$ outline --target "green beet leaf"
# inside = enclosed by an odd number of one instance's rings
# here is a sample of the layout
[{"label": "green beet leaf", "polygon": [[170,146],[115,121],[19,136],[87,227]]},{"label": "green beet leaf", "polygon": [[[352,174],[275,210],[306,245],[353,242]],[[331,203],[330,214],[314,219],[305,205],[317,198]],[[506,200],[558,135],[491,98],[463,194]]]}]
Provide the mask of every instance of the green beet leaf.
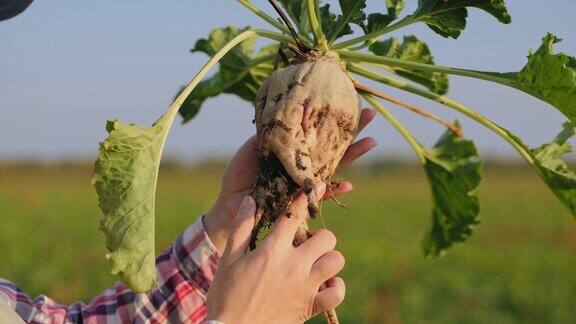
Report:
[{"label": "green beet leaf", "polygon": [[363,10],[365,9],[366,5],[366,0],[339,0],[340,7],[342,12],[342,22],[348,23],[361,24],[366,19],[366,15]]},{"label": "green beet leaf", "polygon": [[[371,95],[363,94],[364,98],[394,126],[413,148],[421,160],[430,184],[433,199],[432,216],[432,224],[422,241],[422,249],[425,255],[434,257],[442,255],[447,249],[458,243],[463,242],[471,236],[474,226],[479,223],[480,204],[476,192],[482,178],[482,167],[475,144],[470,140],[458,136],[450,130],[446,131],[432,148],[428,149],[421,145],[404,126],[381,104]],[[460,123],[456,122],[455,126],[460,127]]]},{"label": "green beet leaf", "polygon": [[461,33],[466,27],[466,19],[468,15],[467,7],[474,7],[486,11],[501,22],[507,24],[511,22],[511,17],[507,10],[504,0],[419,0],[418,8],[415,13],[407,18],[426,23],[432,30],[444,37],[458,38]]},{"label": "green beet leaf", "polygon": [[566,141],[575,134],[574,124],[567,122],[563,125],[563,129],[552,142],[543,145],[530,151],[537,161],[536,164],[540,172],[541,176],[553,192],[568,210],[576,217],[576,175],[561,158],[564,154],[572,152],[572,146]]},{"label": "green beet leaf", "polygon": [[368,15],[366,27],[364,29],[365,33],[367,34],[383,28],[388,26],[395,19],[394,17],[387,14],[376,13],[372,13]]},{"label": "green beet leaf", "polygon": [[563,155],[572,151],[572,146],[566,141],[575,134],[574,124],[567,122],[563,125],[563,130],[558,134],[554,140],[535,149],[529,149],[523,141],[507,129],[497,126],[501,130],[506,133],[507,137],[517,144],[516,149],[523,154],[536,170],[544,182],[571,214],[576,218],[576,175],[562,159]]},{"label": "green beet leaf", "polygon": [[[222,58],[219,71],[210,78],[201,82],[186,99],[180,111],[185,123],[196,116],[205,100],[223,93],[234,94],[245,100],[253,102],[257,91],[263,81],[273,72],[275,56],[278,50],[278,45],[271,45],[263,48],[254,56],[255,37],[242,42]],[[235,27],[226,27],[212,30],[208,39],[199,39],[191,52],[203,52],[211,57],[236,36],[249,28],[239,29]]]},{"label": "green beet leaf", "polygon": [[377,13],[373,13],[369,14],[367,20],[367,24],[363,25],[362,26],[366,34],[370,33],[383,28],[387,26],[398,17],[399,13],[404,9],[405,4],[404,0],[386,0],[387,10],[387,14]]},{"label": "green beet leaf", "polygon": [[353,33],[353,31],[348,23],[342,15],[337,15],[331,12],[329,3],[324,5],[325,6],[320,7],[320,17],[322,30],[328,40],[333,40],[343,36],[348,35]]},{"label": "green beet leaf", "polygon": [[342,12],[342,16],[337,20],[337,24],[331,32],[331,36],[329,38],[330,43],[339,37],[341,31],[346,28],[350,28],[348,24],[351,23],[361,26],[366,18],[366,15],[363,10],[366,6],[366,0],[339,0],[339,4]]},{"label": "green beet leaf", "polygon": [[244,41],[257,35],[254,31],[246,31],[225,44],[204,66],[181,92],[164,115],[151,126],[145,127],[113,121],[107,123],[108,138],[101,144],[92,179],[93,184],[99,197],[99,205],[104,215],[99,227],[106,234],[106,245],[109,252],[106,256],[111,266],[111,273],[117,275],[135,292],[145,292],[154,288],[156,278],[154,232],[155,194],[159,166],[165,142],[172,123],[186,99],[200,82],[225,54]]},{"label": "green beet leaf", "polygon": [[528,55],[528,62],[520,72],[512,73],[488,73],[493,76],[504,79],[504,83],[519,89],[549,103],[556,108],[569,119],[572,123],[576,123],[576,58],[562,53],[558,54],[554,53],[554,45],[561,40],[553,34],[548,34],[542,39],[542,43],[538,50]]},{"label": "green beet leaf", "polygon": [[405,1],[403,0],[386,0],[386,4],[388,9],[388,14],[392,17],[397,18],[402,10],[404,9],[405,5]]},{"label": "green beet leaf", "polygon": [[478,157],[477,149],[472,141],[456,136],[452,131],[446,131],[434,147],[425,151],[425,160],[424,167],[430,183],[434,203],[432,215],[432,224],[431,228],[423,240],[422,245],[425,255],[430,256],[439,256],[447,249],[455,244],[465,241],[472,233],[474,226],[479,223],[480,204],[475,192],[480,183],[482,167]]},{"label": "green beet leaf", "polygon": [[551,142],[534,149],[530,149],[515,135],[509,131],[500,127],[511,139],[517,143],[521,150],[525,152],[531,160],[531,164],[535,167],[538,173],[542,179],[549,188],[574,217],[576,217],[576,175],[561,158],[565,154],[572,152],[572,146],[567,142],[575,133],[574,124],[567,122],[563,126],[563,130]]},{"label": "green beet leaf", "polygon": [[311,31],[310,25],[308,19],[308,15],[306,9],[306,1],[281,0],[279,0],[282,6],[292,20],[296,25],[300,34],[305,35],[310,35]]},{"label": "green beet leaf", "polygon": [[104,214],[99,227],[106,234],[106,245],[109,252],[106,256],[111,266],[111,273],[117,275],[136,292],[143,292],[154,288],[156,279],[155,262],[154,225],[155,186],[162,149],[169,126],[163,116],[151,128],[124,124],[118,121],[109,121],[107,125],[109,136],[101,145],[92,180],[99,197],[99,205]]},{"label": "green beet leaf", "polygon": [[[377,55],[421,63],[434,64],[433,57],[427,44],[413,36],[405,36],[403,43],[399,43],[396,38],[391,38],[387,40],[376,42],[370,45],[369,50]],[[446,74],[421,70],[410,70],[398,67],[392,67],[393,71],[400,76],[425,86],[432,92],[442,95],[448,93],[448,78]]]}]

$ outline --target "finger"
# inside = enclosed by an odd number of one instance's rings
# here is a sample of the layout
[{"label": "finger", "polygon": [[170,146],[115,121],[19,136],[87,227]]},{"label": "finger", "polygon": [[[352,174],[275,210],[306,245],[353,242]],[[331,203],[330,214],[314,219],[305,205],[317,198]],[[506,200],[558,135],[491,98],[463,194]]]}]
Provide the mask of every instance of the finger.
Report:
[{"label": "finger", "polygon": [[336,245],[337,241],[335,235],[331,232],[325,229],[321,229],[312,233],[312,236],[298,247],[297,250],[301,254],[303,259],[309,260],[310,264],[314,263],[327,253],[333,250]]},{"label": "finger", "polygon": [[358,127],[357,133],[360,133],[373,119],[376,115],[376,111],[372,109],[368,108],[363,108],[361,112]]},{"label": "finger", "polygon": [[[270,244],[278,244],[292,246],[292,242],[299,227],[304,223],[308,216],[308,200],[306,195],[302,193],[293,200],[288,209],[287,215],[281,216],[277,219],[271,230],[270,234],[267,240]],[[317,187],[317,195],[321,197],[324,195],[327,186],[323,183]]]},{"label": "finger", "polygon": [[286,215],[279,216],[278,218],[272,227],[269,235],[261,245],[269,244],[275,246],[278,244],[285,245],[292,245],[292,241],[297,230],[305,221],[308,215],[307,206],[307,198],[305,194],[301,192],[292,202],[289,207]]},{"label": "finger", "polygon": [[341,195],[352,191],[353,190],[353,186],[350,182],[346,181],[342,181],[338,183],[329,187],[323,197],[323,200],[327,200]]},{"label": "finger", "polygon": [[366,137],[350,145],[342,158],[339,163],[338,170],[341,170],[347,167],[355,160],[369,151],[377,145],[377,142],[371,137]]},{"label": "finger", "polygon": [[254,199],[250,196],[246,196],[243,201],[235,217],[230,226],[226,247],[222,257],[228,262],[233,263],[245,254],[248,248],[252,232],[254,226],[256,206]]},{"label": "finger", "polygon": [[327,287],[316,294],[314,301],[314,306],[313,308],[314,316],[327,311],[334,309],[341,304],[344,299],[346,291],[345,283],[342,278],[338,277],[334,277],[326,281]]},{"label": "finger", "polygon": [[343,256],[340,252],[335,250],[331,250],[318,259],[313,265],[311,269],[310,277],[317,282],[321,283],[325,281],[334,276],[342,270],[345,264],[345,260]]},{"label": "finger", "polygon": [[237,193],[249,189],[251,185],[256,177],[257,170],[256,170],[258,150],[257,137],[254,135],[247,140],[239,149],[229,163],[224,174],[223,181],[223,188],[227,192],[231,194]]},{"label": "finger", "polygon": [[258,149],[257,142],[257,136],[253,135],[240,147],[231,160],[230,165],[240,164],[243,165],[249,163],[255,162],[257,158]]}]

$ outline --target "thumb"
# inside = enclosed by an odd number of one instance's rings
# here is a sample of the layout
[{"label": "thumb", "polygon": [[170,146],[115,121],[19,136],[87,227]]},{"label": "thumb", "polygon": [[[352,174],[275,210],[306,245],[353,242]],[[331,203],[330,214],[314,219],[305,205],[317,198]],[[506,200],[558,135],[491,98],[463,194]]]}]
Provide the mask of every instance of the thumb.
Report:
[{"label": "thumb", "polygon": [[243,200],[237,212],[236,216],[233,220],[230,225],[226,247],[223,254],[223,259],[227,260],[227,262],[233,263],[243,256],[248,248],[253,228],[254,228],[256,205],[254,199],[248,194]]}]

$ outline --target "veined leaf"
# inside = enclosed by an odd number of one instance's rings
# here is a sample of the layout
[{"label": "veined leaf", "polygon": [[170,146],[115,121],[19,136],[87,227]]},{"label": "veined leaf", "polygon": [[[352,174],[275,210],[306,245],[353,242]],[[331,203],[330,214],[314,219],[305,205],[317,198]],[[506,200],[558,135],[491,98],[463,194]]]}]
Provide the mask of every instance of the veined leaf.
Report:
[{"label": "veined leaf", "polygon": [[[458,136],[449,130],[444,133],[433,148],[427,149],[420,144],[406,128],[379,102],[372,95],[362,94],[369,104],[382,114],[412,147],[422,162],[430,184],[433,198],[432,225],[422,242],[422,248],[426,256],[439,256],[448,248],[467,239],[471,234],[474,226],[479,223],[478,215],[480,210],[480,205],[476,190],[481,180],[481,163],[478,158],[477,150],[473,142]],[[457,121],[456,126],[461,127]]]},{"label": "veined leaf", "polygon": [[556,108],[574,123],[576,123],[576,58],[562,53],[558,54],[554,54],[554,45],[561,40],[553,34],[548,34],[542,39],[542,43],[538,50],[528,55],[528,62],[520,72],[512,73],[487,73],[493,76],[504,79],[512,83],[511,85],[544,101],[547,102]]},{"label": "veined leaf", "polygon": [[[395,58],[410,61],[429,64],[434,64],[433,58],[427,44],[421,41],[414,36],[406,36],[401,44],[395,38],[391,38],[385,41],[376,42],[370,45],[369,50],[377,55]],[[425,86],[431,91],[441,95],[447,93],[448,89],[448,79],[447,75],[442,73],[419,70],[410,70],[398,67],[393,67],[392,70],[397,74],[405,78]]]},{"label": "veined leaf", "polygon": [[332,41],[336,39],[340,33],[340,31],[346,27],[350,23],[356,24],[362,26],[366,18],[366,15],[363,10],[366,6],[366,0],[339,0],[339,4],[342,12],[342,16],[337,20],[337,24],[332,32],[332,37],[328,39]]},{"label": "veined leaf", "polygon": [[401,12],[405,5],[404,0],[386,0],[387,10],[387,14],[377,13],[373,13],[368,15],[367,24],[363,28],[365,33],[367,34],[383,28],[387,26],[398,17],[399,13]]},{"label": "veined leaf", "polygon": [[475,192],[481,181],[481,163],[478,159],[477,149],[472,141],[456,136],[452,131],[446,131],[434,147],[425,151],[425,160],[424,167],[430,183],[434,203],[432,215],[432,226],[422,242],[422,246],[425,254],[431,256],[439,256],[448,248],[467,239],[471,234],[474,226],[479,223],[478,215],[480,211],[480,204]]},{"label": "veined leaf", "polygon": [[518,89],[538,98],[550,104],[567,117],[572,123],[576,123],[576,58],[562,53],[554,54],[554,45],[561,40],[552,34],[548,34],[542,39],[542,43],[538,50],[529,54],[527,63],[521,71],[508,73],[487,72],[438,66],[419,62],[412,62],[391,57],[374,55],[349,51],[337,51],[341,56],[350,60],[374,63],[395,68],[402,68],[410,70],[436,72],[458,75],[490,81]]},{"label": "veined leaf", "polygon": [[504,0],[419,0],[418,8],[414,14],[408,18],[426,23],[432,30],[444,37],[448,37],[457,38],[466,27],[466,19],[468,15],[467,7],[474,7],[486,11],[501,22],[507,24],[511,22],[511,17],[507,10]]},{"label": "veined leaf", "polygon": [[[262,82],[273,72],[275,55],[278,49],[278,45],[273,45],[262,48],[257,55],[253,55],[255,39],[251,38],[241,43],[221,59],[219,71],[209,79],[202,81],[186,99],[180,111],[184,121],[187,122],[196,116],[205,100],[211,97],[224,93],[234,94],[247,101],[254,101],[256,92]],[[208,39],[199,39],[191,52],[203,52],[212,57],[216,53],[233,38],[249,28],[239,29],[232,27],[213,29]]]},{"label": "veined leaf", "polygon": [[296,25],[300,34],[309,35],[311,32],[310,26],[306,9],[306,2],[304,1],[283,0],[279,0],[285,10]]},{"label": "veined leaf", "polygon": [[402,10],[404,9],[405,5],[405,1],[403,0],[386,0],[386,3],[388,11],[388,15],[394,18],[397,18]]},{"label": "veined leaf", "polygon": [[387,14],[376,13],[372,13],[368,15],[367,24],[365,29],[365,33],[367,34],[383,28],[389,25],[395,18]]},{"label": "veined leaf", "polygon": [[572,152],[572,146],[566,141],[575,134],[575,129],[573,123],[567,122],[563,125],[563,129],[552,142],[543,145],[530,151],[537,161],[536,165],[540,171],[542,177],[552,191],[571,213],[576,217],[576,175],[561,158],[564,154]]},{"label": "veined leaf", "polygon": [[[229,26],[224,28],[217,28],[212,30],[208,38],[209,39],[198,39],[191,51],[192,52],[202,52],[210,56],[213,56],[231,40],[238,35],[250,28],[248,27],[239,29],[234,26]],[[229,52],[220,60],[219,65],[234,69],[238,65],[246,64],[250,59],[250,54],[252,54],[255,41],[255,38],[250,38],[234,48]]]},{"label": "veined leaf", "polygon": [[120,276],[121,280],[137,292],[148,291],[154,287],[156,278],[154,244],[154,195],[157,170],[167,130],[169,126],[166,118],[162,117],[151,128],[124,124],[118,121],[109,121],[107,125],[109,136],[100,146],[100,153],[97,160],[92,181],[99,197],[99,205],[105,215],[100,224],[100,228],[105,234],[107,239],[106,244],[109,252],[106,257],[110,264],[112,274]]},{"label": "veined leaf", "polygon": [[[349,66],[349,70],[367,78],[419,95],[450,107],[489,128],[508,142],[536,169],[541,178],[566,208],[576,217],[576,175],[560,157],[573,149],[571,147],[566,140],[575,134],[574,123],[566,123],[562,132],[552,142],[531,150],[516,136],[506,129],[489,120],[467,107],[449,98],[435,94],[407,83],[384,76],[358,67],[353,64]],[[442,244],[436,244],[442,240],[433,241],[429,235],[423,245],[430,255],[441,251]],[[479,76],[482,72],[477,71],[466,71],[475,73]],[[568,60],[568,67],[572,66],[572,60]],[[426,161],[430,160],[431,155],[427,154]],[[378,108],[376,104],[369,100],[371,104]]]},{"label": "veined leaf", "polygon": [[[322,29],[328,40],[336,39],[345,35],[354,33],[348,23],[343,23],[344,19],[342,15],[337,15],[331,12],[330,11],[330,4],[326,4],[320,8],[320,17]],[[338,26],[342,25],[342,28],[338,27]]]},{"label": "veined leaf", "polygon": [[339,0],[340,7],[342,12],[343,22],[348,23],[361,24],[367,18],[363,10],[366,6],[366,0]]},{"label": "veined leaf", "polygon": [[170,128],[180,108],[185,100],[213,66],[231,49],[243,41],[257,35],[255,31],[246,31],[236,36],[221,48],[206,64],[190,82],[172,104],[166,113],[151,126],[147,127],[124,124],[118,121],[111,121],[107,123],[108,138],[100,144],[100,150],[92,178],[92,182],[99,197],[99,205],[104,214],[99,228],[106,234],[106,244],[109,252],[106,256],[111,266],[111,274],[117,274],[134,292],[144,292],[154,288],[156,279],[154,233],[154,216],[156,181],[164,144]]},{"label": "veined leaf", "polygon": [[531,160],[531,164],[535,167],[542,179],[549,188],[574,217],[576,217],[576,175],[561,158],[566,153],[572,152],[572,146],[566,141],[575,135],[574,123],[566,122],[563,126],[563,130],[551,142],[534,149],[530,149],[515,135],[509,131],[501,127],[500,128],[507,133],[510,138],[518,144],[521,150],[528,154]]}]

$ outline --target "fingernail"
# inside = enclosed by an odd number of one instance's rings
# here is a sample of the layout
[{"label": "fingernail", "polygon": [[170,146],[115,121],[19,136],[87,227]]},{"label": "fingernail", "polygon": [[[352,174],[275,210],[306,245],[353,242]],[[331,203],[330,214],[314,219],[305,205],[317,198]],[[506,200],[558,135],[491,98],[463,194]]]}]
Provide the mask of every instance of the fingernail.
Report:
[{"label": "fingernail", "polygon": [[376,147],[378,143],[377,142],[374,138],[370,137],[368,137],[368,138],[370,142],[370,148],[372,148]]},{"label": "fingernail", "polygon": [[255,201],[252,196],[248,195],[243,199],[243,200],[240,206],[237,214],[242,215],[248,214],[253,215],[255,212],[256,207],[255,205]]}]

